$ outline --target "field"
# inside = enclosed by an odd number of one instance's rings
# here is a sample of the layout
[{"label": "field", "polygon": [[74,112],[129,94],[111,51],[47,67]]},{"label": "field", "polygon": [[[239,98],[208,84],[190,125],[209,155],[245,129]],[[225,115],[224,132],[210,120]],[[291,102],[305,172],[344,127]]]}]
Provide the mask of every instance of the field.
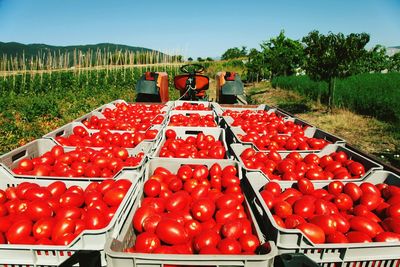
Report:
[{"label": "field", "polygon": [[[28,72],[24,74],[13,75],[0,77],[0,153],[4,153],[35,139],[89,112],[99,106],[117,99],[122,99],[133,102],[135,98],[134,86],[137,80],[144,71],[167,71],[171,79],[178,70],[178,65],[160,65],[155,66],[123,68],[103,69],[91,69],[75,71],[55,71],[35,73]],[[177,98],[177,93],[170,84],[170,95],[172,99]]]},{"label": "field", "polygon": [[[334,104],[338,107],[345,108],[360,114],[371,116],[389,122],[400,123],[400,107],[398,104],[400,101],[399,87],[400,81],[400,73],[393,72],[385,74],[377,73],[369,73],[357,75],[344,79],[338,79],[336,82],[336,88],[334,98]],[[316,82],[311,80],[306,76],[292,76],[290,77],[278,77],[273,80],[272,86],[295,91],[316,101],[325,103],[328,96],[328,86],[326,82]]]}]

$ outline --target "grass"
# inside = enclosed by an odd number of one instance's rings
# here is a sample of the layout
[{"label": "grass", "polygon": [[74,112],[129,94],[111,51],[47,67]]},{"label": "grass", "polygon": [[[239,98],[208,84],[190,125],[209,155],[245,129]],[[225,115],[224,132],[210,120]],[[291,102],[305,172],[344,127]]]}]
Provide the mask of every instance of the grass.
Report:
[{"label": "grass", "polygon": [[400,168],[400,162],[396,155],[400,154],[400,128],[398,125],[381,121],[372,117],[356,114],[349,110],[342,108],[335,108],[332,113],[327,113],[325,106],[302,95],[296,92],[272,87],[270,83],[267,82],[258,84],[254,87],[247,88],[248,103],[257,104],[265,103],[272,106],[277,106],[322,129],[338,136],[344,139],[349,143],[369,153],[373,154],[394,165]]},{"label": "grass", "polygon": [[[336,79],[336,88],[334,94],[334,100],[335,106],[346,108],[360,114],[371,116],[389,122],[400,123],[400,107],[398,104],[400,101],[400,95],[398,91],[400,82],[400,73],[393,72],[391,73],[367,73],[356,75],[343,79]],[[311,80],[306,76],[292,76],[288,77],[275,77],[272,83],[273,87],[278,87],[297,92],[314,100],[320,100],[324,103],[327,103],[328,91],[328,86],[326,82],[316,82]]]}]

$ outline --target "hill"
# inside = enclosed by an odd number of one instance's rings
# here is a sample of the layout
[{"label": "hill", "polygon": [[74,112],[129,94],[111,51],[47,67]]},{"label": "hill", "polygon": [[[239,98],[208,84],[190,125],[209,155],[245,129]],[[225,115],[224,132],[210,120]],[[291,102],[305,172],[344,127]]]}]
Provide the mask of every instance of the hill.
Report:
[{"label": "hill", "polygon": [[85,53],[90,49],[91,51],[95,51],[98,49],[103,50],[114,51],[119,50],[133,52],[151,52],[155,50],[145,48],[118,44],[106,43],[102,43],[90,45],[83,45],[61,46],[55,46],[43,44],[24,44],[16,42],[0,42],[0,55],[5,54],[9,56],[14,56],[18,55],[21,56],[24,52],[26,58],[37,55],[40,53],[47,54],[48,52],[55,53],[53,52],[60,53],[72,52],[75,50],[79,50]]}]

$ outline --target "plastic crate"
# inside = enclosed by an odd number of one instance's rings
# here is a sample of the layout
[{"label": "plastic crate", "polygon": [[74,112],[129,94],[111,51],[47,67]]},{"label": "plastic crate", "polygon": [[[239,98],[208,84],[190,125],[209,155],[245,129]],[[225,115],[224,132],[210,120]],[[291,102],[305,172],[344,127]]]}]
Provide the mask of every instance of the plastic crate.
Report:
[{"label": "plastic crate", "polygon": [[[132,224],[132,219],[135,212],[140,205],[143,195],[142,187],[125,222],[114,239],[107,241],[105,248],[108,266],[112,267],[133,266],[138,267],[151,266],[155,267],[157,266],[176,265],[199,266],[239,266],[264,267],[273,266],[273,261],[276,254],[276,249],[273,242],[265,242],[265,238],[262,234],[259,227],[256,222],[251,209],[248,205],[247,199],[245,202],[255,231],[260,240],[260,243],[270,250],[266,254],[256,255],[198,255],[156,254],[134,253],[123,253],[124,249],[132,246],[136,236]],[[151,159],[145,167],[144,180],[145,182],[153,172],[156,167],[163,167],[171,171],[176,173],[178,169],[182,164],[203,165],[210,167],[215,163],[219,163],[223,167],[230,165],[238,166],[237,161],[225,160],[216,160],[188,159]]]},{"label": "plastic crate", "polygon": [[[304,136],[310,138],[316,138],[323,139],[331,143],[332,144],[342,144],[346,143],[346,141],[336,136],[314,127],[308,127],[304,132]],[[268,150],[261,150],[256,147],[252,142],[249,142],[241,141],[239,137],[241,135],[246,135],[246,131],[245,133],[240,127],[230,127],[230,128],[226,130],[228,139],[228,135],[232,134],[232,142],[234,143],[238,143],[246,145],[252,145],[256,150],[261,151],[268,152]],[[322,150],[278,150],[279,153],[285,153],[295,151],[301,153],[315,153],[320,151]]]},{"label": "plastic crate", "polygon": [[[83,127],[88,131],[89,135],[91,135],[100,131],[101,130],[96,130],[88,129],[83,123],[79,122],[71,122],[43,136],[43,138],[46,138],[51,139],[58,144],[60,144],[56,141],[56,137],[67,137],[74,133],[73,132],[74,127],[79,126]],[[161,137],[162,127],[161,125],[153,125],[148,129],[151,130],[158,130],[158,133],[155,138],[151,139],[146,139],[143,141],[150,142],[156,142]],[[121,134],[129,132],[131,131],[108,130],[112,133],[117,133]]]},{"label": "plastic crate", "polygon": [[[181,114],[187,117],[188,117],[192,114],[198,114],[201,116],[203,116],[212,115],[216,124],[214,127],[218,127],[218,122],[219,124],[218,118],[213,111],[203,111],[187,110],[189,111],[181,110],[173,110],[169,112],[169,117],[167,121],[166,126],[169,126],[170,120],[173,115],[177,115]],[[186,126],[173,126],[176,127],[188,127]]]},{"label": "plastic crate", "polygon": [[[17,166],[19,161],[26,158],[33,158],[38,157],[51,150],[55,146],[57,145],[53,140],[49,139],[38,139],[25,145],[5,154],[0,157],[0,164],[3,168],[0,169],[0,172],[7,172],[16,178],[44,179],[63,180],[86,180],[95,181],[108,179],[110,178],[92,177],[94,178],[82,177],[77,177],[71,178],[67,177],[47,176],[20,175],[11,171]],[[114,178],[119,176],[124,169],[135,170],[140,170],[143,166],[146,160],[147,160],[146,156],[152,148],[152,143],[145,142],[141,142],[135,148],[131,149],[127,149],[130,156],[134,156],[143,151],[145,154],[142,160],[138,166],[125,167],[113,176]],[[64,151],[68,152],[74,150],[76,147],[64,147]],[[100,150],[103,148],[91,148],[96,150]]]},{"label": "plastic crate", "polygon": [[[370,175],[374,171],[383,169],[383,166],[346,147],[342,144],[330,144],[321,150],[321,151],[314,153],[320,157],[330,154],[334,152],[344,151],[348,155],[349,159],[352,159],[364,165],[366,173],[361,177],[357,179],[349,179],[345,181],[361,181]],[[259,170],[246,168],[240,156],[246,148],[252,148],[252,145],[232,144],[230,146],[234,157],[242,164],[244,169],[249,172],[257,172],[259,173],[269,180],[268,176],[267,176]],[[286,151],[283,153],[279,153],[283,159],[291,152],[290,151]],[[313,180],[313,182],[326,182],[326,180]],[[300,153],[301,157],[305,157],[309,152],[307,153]]]},{"label": "plastic crate", "polygon": [[[107,240],[113,237],[116,233],[113,229],[120,229],[127,216],[128,211],[132,207],[133,201],[136,197],[139,191],[139,178],[142,174],[135,171],[122,171],[116,179],[128,179],[132,181],[132,185],[117,210],[114,217],[110,222],[108,226],[102,229],[94,230],[85,230],[72,242],[67,246],[31,245],[16,245],[0,244],[0,266],[58,266],[70,257],[76,252],[93,250],[100,251],[101,255],[101,265],[106,266],[104,250],[104,246]],[[9,175],[2,173],[0,181],[0,188],[4,189],[12,186],[16,186],[23,182],[33,182],[45,187],[55,181],[50,179],[44,180],[16,179]],[[74,181],[65,181],[66,187],[75,186],[80,186],[84,189],[91,183],[87,181],[76,180]]]},{"label": "plastic crate", "polygon": [[165,127],[162,134],[162,137],[158,143],[155,143],[154,148],[155,151],[152,153],[152,157],[159,157],[160,152],[166,140],[165,133],[166,130],[171,129],[175,131],[177,135],[177,138],[181,138],[184,139],[190,136],[195,136],[200,133],[204,133],[206,135],[212,135],[216,140],[220,140],[225,148],[226,152],[226,157],[230,157],[227,144],[225,140],[225,130],[217,127]]},{"label": "plastic crate", "polygon": [[129,103],[125,101],[121,100],[116,100],[111,103],[107,104],[104,105],[93,111],[96,111],[101,113],[105,110],[104,109],[108,108],[112,110],[116,108],[116,104],[121,103],[123,103],[127,105],[143,105],[147,107],[148,107],[155,104],[165,106],[160,109],[161,114],[166,114],[170,110],[170,106],[168,105],[164,105],[160,103],[148,104],[150,103],[141,102]]},{"label": "plastic crate", "polygon": [[[248,186],[244,187],[245,191],[261,228],[264,232],[267,238],[275,242],[278,248],[279,254],[284,253],[302,253],[317,263],[329,266],[330,263],[339,263],[345,266],[370,266],[365,264],[374,260],[374,266],[399,266],[394,264],[395,262],[400,263],[400,242],[382,242],[360,243],[336,244],[313,244],[300,230],[294,229],[287,229],[279,227],[275,222],[271,213],[260,194],[260,191],[267,182],[264,176],[254,173],[247,173],[244,181]],[[390,172],[381,170],[372,172],[364,181],[374,184],[385,183],[400,186],[400,176]],[[281,188],[284,189],[291,187],[294,182],[280,182]],[[322,188],[328,185],[330,181],[320,183],[314,183],[314,188]],[[363,182],[355,182],[358,185]],[[356,263],[361,265],[353,265]],[[347,180],[342,183],[347,183]]]}]

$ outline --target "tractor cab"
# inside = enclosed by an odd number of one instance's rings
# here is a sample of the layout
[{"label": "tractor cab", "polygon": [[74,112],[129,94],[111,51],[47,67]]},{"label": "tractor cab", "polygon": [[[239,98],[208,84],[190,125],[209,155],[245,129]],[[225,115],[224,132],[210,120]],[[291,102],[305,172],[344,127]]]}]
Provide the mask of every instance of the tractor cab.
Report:
[{"label": "tractor cab", "polygon": [[136,102],[160,102],[164,103],[169,100],[168,81],[168,74],[165,72],[151,72],[149,71],[144,73],[138,81],[136,85]]},{"label": "tractor cab", "polygon": [[244,93],[244,86],[239,74],[235,72],[218,72],[216,76],[216,102],[223,104],[235,104],[239,102],[245,102],[243,95]]},{"label": "tractor cab", "polygon": [[185,74],[174,76],[174,85],[176,89],[180,91],[180,100],[189,100],[194,101],[203,100],[207,101],[208,97],[206,91],[209,87],[209,77],[200,74],[204,71],[204,66],[197,64],[187,64],[189,65],[184,65],[180,68],[181,72],[185,73]]}]

